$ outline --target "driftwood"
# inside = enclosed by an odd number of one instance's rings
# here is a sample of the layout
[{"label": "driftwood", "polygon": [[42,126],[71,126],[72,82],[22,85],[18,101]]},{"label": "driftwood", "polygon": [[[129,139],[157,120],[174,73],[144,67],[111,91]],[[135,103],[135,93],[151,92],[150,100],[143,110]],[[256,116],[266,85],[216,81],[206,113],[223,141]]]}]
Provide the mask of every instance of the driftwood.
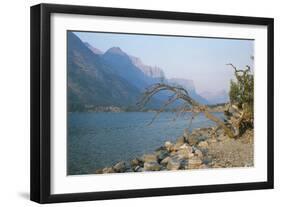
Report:
[{"label": "driftwood", "polygon": [[161,91],[169,91],[173,93],[170,97],[162,106],[156,113],[156,114],[152,120],[151,123],[155,120],[160,113],[164,111],[167,107],[173,103],[178,100],[183,100],[186,104],[186,106],[181,109],[180,113],[184,113],[191,110],[192,111],[198,113],[202,112],[208,119],[216,123],[219,127],[223,129],[227,135],[231,138],[233,138],[237,136],[233,129],[229,128],[222,120],[218,118],[210,112],[210,108],[206,105],[200,104],[197,102],[192,98],[190,96],[187,90],[182,87],[174,86],[169,85],[164,83],[157,83],[148,88],[143,95],[140,102],[137,104],[142,107],[149,102],[154,95]]}]

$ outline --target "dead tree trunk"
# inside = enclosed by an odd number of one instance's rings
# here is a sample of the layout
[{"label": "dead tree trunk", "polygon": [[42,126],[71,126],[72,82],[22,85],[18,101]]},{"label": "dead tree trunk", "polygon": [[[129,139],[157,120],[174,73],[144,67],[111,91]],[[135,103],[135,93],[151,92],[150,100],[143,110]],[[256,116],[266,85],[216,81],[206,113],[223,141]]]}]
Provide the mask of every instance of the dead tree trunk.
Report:
[{"label": "dead tree trunk", "polygon": [[216,123],[219,127],[223,129],[227,135],[231,138],[235,138],[237,136],[236,135],[233,130],[226,125],[222,120],[218,118],[210,112],[210,110],[208,106],[201,104],[200,104],[190,97],[189,93],[185,89],[181,87],[173,86],[163,83],[159,83],[152,86],[146,90],[141,100],[138,104],[138,105],[143,107],[147,103],[149,102],[154,95],[161,91],[168,91],[172,92],[173,95],[165,102],[161,108],[156,114],[152,121],[167,107],[173,103],[177,100],[182,100],[184,101],[186,105],[181,109],[180,113],[185,113],[186,111],[190,111],[190,107],[194,112],[201,112],[210,120]]}]

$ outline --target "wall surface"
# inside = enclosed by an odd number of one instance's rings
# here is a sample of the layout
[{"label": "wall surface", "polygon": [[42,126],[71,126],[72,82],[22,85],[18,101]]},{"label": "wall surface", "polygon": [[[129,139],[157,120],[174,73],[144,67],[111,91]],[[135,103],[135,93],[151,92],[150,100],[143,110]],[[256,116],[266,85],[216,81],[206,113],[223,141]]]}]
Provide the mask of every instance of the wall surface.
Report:
[{"label": "wall surface", "polygon": [[170,206],[180,205],[189,206],[226,206],[230,207],[245,206],[252,206],[257,205],[262,206],[273,205],[281,202],[281,181],[279,176],[281,172],[280,155],[280,150],[278,151],[281,142],[279,138],[281,134],[280,119],[281,111],[280,113],[281,98],[279,92],[281,88],[281,72],[277,69],[281,67],[281,60],[276,57],[281,57],[281,17],[279,1],[253,1],[237,0],[233,1],[217,0],[208,1],[198,0],[183,1],[177,0],[168,1],[134,0],[96,0],[43,1],[32,0],[28,1],[11,1],[1,1],[1,16],[0,51],[1,55],[0,84],[0,92],[1,96],[0,107],[0,134],[1,139],[0,150],[0,161],[1,165],[0,178],[0,193],[1,197],[0,202],[0,206],[36,206],[37,204],[29,201],[29,95],[29,6],[43,2],[48,3],[76,4],[98,6],[122,7],[142,9],[168,10],[188,12],[211,13],[252,16],[258,16],[271,17],[275,18],[275,129],[275,189],[243,192],[220,193],[206,194],[147,198],[129,199],[107,201],[55,204],[54,206],[137,206],[149,206],[153,205]]}]

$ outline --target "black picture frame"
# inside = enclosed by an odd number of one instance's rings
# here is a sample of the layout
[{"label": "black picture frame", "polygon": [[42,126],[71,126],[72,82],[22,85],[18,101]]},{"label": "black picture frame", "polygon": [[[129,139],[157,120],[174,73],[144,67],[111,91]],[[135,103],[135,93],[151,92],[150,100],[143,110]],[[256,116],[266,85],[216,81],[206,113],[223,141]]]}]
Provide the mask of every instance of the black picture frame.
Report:
[{"label": "black picture frame", "polygon": [[[94,200],[158,196],[219,192],[264,189],[272,189],[274,186],[274,150],[273,144],[274,126],[274,81],[274,58],[274,20],[270,18],[203,14],[145,10],[80,6],[48,4],[40,4],[31,7],[31,60],[30,58],[31,66],[31,150],[30,155],[31,159],[30,190],[30,200],[40,203],[47,203]],[[190,21],[199,22],[244,24],[251,25],[262,25],[267,26],[267,39],[268,43],[267,52],[268,63],[267,68],[268,79],[267,86],[267,92],[268,116],[267,124],[268,128],[267,141],[267,181],[263,182],[255,182],[232,184],[206,185],[200,186],[177,187],[145,189],[114,191],[77,193],[67,194],[51,194],[51,179],[50,175],[51,165],[50,153],[51,147],[50,139],[51,119],[50,109],[51,105],[51,87],[50,82],[51,78],[50,51],[50,37],[51,27],[50,16],[54,13],[59,13],[123,17],[145,18],[171,20]]]}]

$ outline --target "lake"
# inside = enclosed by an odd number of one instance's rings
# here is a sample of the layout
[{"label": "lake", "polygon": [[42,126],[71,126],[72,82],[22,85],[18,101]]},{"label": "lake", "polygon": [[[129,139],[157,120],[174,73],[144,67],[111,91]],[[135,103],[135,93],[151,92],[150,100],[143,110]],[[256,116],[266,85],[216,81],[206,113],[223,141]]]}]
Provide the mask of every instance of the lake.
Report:
[{"label": "lake", "polygon": [[[68,127],[67,150],[67,175],[88,174],[94,173],[97,169],[112,165],[122,160],[127,161],[144,154],[152,152],[157,148],[164,144],[165,140],[174,141],[183,134],[183,130],[189,126],[189,118],[192,113],[186,113],[185,117],[178,117],[175,121],[176,113],[168,112],[161,113],[159,117],[150,125],[148,125],[154,116],[156,112],[123,112],[119,113],[107,112],[73,112],[68,114]],[[193,120],[191,129],[196,128],[209,127],[214,126],[214,123],[205,118],[204,114],[200,114]],[[223,118],[223,113],[213,113],[217,116]]]}]

